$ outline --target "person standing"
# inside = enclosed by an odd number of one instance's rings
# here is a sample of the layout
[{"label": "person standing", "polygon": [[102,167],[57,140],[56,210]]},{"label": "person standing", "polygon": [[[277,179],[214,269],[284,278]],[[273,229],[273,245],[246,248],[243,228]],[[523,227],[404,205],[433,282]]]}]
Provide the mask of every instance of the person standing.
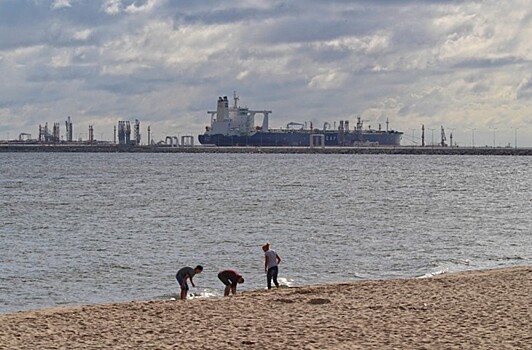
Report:
[{"label": "person standing", "polygon": [[176,276],[177,281],[181,289],[181,293],[180,298],[183,300],[187,298],[187,294],[189,289],[187,282],[189,279],[193,287],[196,287],[193,281],[193,277],[197,274],[201,273],[203,271],[203,267],[200,265],[198,265],[194,268],[188,267],[184,267],[177,271]]},{"label": "person standing", "polygon": [[270,249],[270,244],[266,243],[262,248],[265,254],[265,270],[267,277],[267,285],[268,289],[271,289],[271,285],[272,279],[276,287],[279,287],[279,284],[277,280],[278,272],[278,265],[281,261],[281,259],[277,253],[274,250]]},{"label": "person standing", "polygon": [[218,277],[220,280],[225,285],[224,296],[229,296],[229,292],[231,291],[234,296],[236,293],[237,284],[240,283],[240,284],[244,283],[244,278],[237,272],[233,270],[224,270],[224,271],[219,272]]}]

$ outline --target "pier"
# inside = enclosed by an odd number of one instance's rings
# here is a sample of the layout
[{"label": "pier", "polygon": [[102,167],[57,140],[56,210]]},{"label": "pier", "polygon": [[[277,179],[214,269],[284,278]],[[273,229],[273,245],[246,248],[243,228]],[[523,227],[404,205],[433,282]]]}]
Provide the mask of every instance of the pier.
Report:
[{"label": "pier", "polygon": [[0,145],[0,152],[41,152],[88,153],[238,153],[261,154],[392,154],[415,155],[505,155],[532,156],[532,148],[490,147],[430,147],[408,146],[384,147],[386,146],[364,147],[242,147],[198,146],[181,146],[177,147],[109,144],[35,144],[8,143]]}]

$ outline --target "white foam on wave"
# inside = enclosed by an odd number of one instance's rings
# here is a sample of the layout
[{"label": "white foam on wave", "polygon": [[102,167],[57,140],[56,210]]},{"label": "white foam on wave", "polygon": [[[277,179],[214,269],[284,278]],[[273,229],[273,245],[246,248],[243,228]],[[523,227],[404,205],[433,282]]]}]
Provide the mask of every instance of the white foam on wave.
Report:
[{"label": "white foam on wave", "polygon": [[424,275],[417,277],[417,278],[421,279],[426,278],[430,278],[439,275],[444,274],[449,272],[449,269],[447,268],[442,268],[437,270],[436,270],[432,272],[424,274]]},{"label": "white foam on wave", "polygon": [[278,278],[279,285],[283,285],[288,287],[292,287],[294,284],[294,280],[292,279],[282,277]]},{"label": "white foam on wave", "polygon": [[[215,290],[205,288],[204,289],[200,289],[191,291],[190,290],[187,296],[187,299],[197,299],[208,298],[219,297],[223,295],[223,292],[213,291]],[[175,294],[165,295],[155,298],[158,299],[173,301],[181,299],[180,298],[180,294],[178,293],[173,293]]]},{"label": "white foam on wave", "polygon": [[192,299],[205,298],[210,298],[223,296],[222,292],[211,290],[213,289],[207,289],[205,288],[203,289],[191,292],[189,290],[188,298]]},{"label": "white foam on wave", "polygon": [[442,261],[431,261],[432,271],[427,273],[417,278],[428,278],[447,273],[466,271],[472,268],[472,266],[475,266],[475,262],[468,258],[453,258],[453,259]]}]

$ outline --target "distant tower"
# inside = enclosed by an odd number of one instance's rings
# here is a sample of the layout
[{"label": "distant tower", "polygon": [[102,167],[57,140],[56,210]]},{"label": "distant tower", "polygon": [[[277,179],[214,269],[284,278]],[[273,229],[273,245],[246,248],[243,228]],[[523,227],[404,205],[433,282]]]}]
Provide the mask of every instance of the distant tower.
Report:
[{"label": "distant tower", "polygon": [[148,126],[147,130],[148,134],[148,145],[151,145],[151,126]]},{"label": "distant tower", "polygon": [[39,141],[43,142],[47,142],[48,140],[48,125],[46,122],[44,126],[39,125]]},{"label": "distant tower", "polygon": [[422,147],[426,146],[425,145],[425,129],[423,123],[422,125],[422,133],[421,135]]},{"label": "distant tower", "polygon": [[136,119],[135,121],[134,128],[135,145],[139,146],[141,142],[140,125],[140,121]]},{"label": "distant tower", "polygon": [[50,138],[48,124],[46,121],[44,128],[43,126],[42,131],[42,141],[45,142],[50,142]]},{"label": "distant tower", "polygon": [[93,126],[91,125],[89,125],[89,142],[92,143],[94,142],[94,133]]},{"label": "distant tower", "polygon": [[129,145],[131,142],[131,126],[129,121],[125,121],[125,144]]},{"label": "distant tower", "polygon": [[447,146],[445,142],[447,140],[444,129],[443,124],[441,127],[441,147],[445,147]]},{"label": "distant tower", "polygon": [[52,138],[53,142],[59,142],[60,140],[60,124],[58,123],[54,123],[53,130],[53,136]]},{"label": "distant tower", "polygon": [[113,143],[116,144],[117,142],[117,128],[115,124],[113,134]]},{"label": "distant tower", "polygon": [[344,146],[344,120],[340,120],[339,123],[339,141],[341,146]]},{"label": "distant tower", "polygon": [[72,142],[73,140],[73,128],[70,116],[68,116],[67,119],[66,123],[65,121],[66,127],[66,141],[68,142]]},{"label": "distant tower", "polygon": [[125,121],[119,121],[118,124],[118,142],[121,146],[122,145],[126,143],[126,135],[125,137],[126,132]]}]

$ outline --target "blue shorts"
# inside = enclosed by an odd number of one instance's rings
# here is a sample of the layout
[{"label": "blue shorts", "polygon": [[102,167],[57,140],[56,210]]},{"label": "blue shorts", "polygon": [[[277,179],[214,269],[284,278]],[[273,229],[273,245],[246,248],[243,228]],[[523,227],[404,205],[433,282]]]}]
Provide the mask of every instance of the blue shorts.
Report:
[{"label": "blue shorts", "polygon": [[177,281],[181,289],[184,290],[188,291],[189,289],[189,287],[187,283],[185,281],[184,287],[183,284],[183,278],[180,276],[176,276]]}]

